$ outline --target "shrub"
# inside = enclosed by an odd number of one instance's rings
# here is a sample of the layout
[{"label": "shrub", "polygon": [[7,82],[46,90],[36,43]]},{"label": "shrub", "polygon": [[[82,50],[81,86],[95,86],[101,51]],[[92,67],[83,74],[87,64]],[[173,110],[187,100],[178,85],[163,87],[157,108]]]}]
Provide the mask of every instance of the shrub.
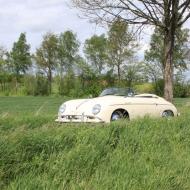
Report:
[{"label": "shrub", "polygon": [[179,97],[184,98],[189,96],[190,94],[190,85],[187,83],[180,83],[178,82],[174,84],[174,97]]},{"label": "shrub", "polygon": [[36,80],[35,76],[29,75],[25,75],[23,79],[23,91],[24,95],[34,95],[35,93],[34,94],[35,90]]},{"label": "shrub", "polygon": [[154,84],[154,90],[157,95],[162,96],[164,95],[164,80],[162,79],[158,79]]},{"label": "shrub", "polygon": [[150,83],[143,83],[145,84],[136,85],[134,86],[134,90],[138,93],[155,93],[154,85]]},{"label": "shrub", "polygon": [[40,95],[49,95],[48,84],[47,80],[42,74],[38,73],[36,76],[36,84],[34,81],[35,85],[34,94],[35,96]]}]

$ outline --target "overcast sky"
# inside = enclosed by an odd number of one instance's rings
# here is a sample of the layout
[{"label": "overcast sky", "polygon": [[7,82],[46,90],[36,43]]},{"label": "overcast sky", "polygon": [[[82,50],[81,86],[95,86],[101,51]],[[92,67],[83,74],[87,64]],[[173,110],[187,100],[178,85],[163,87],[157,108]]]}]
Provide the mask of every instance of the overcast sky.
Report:
[{"label": "overcast sky", "polygon": [[14,41],[17,40],[21,32],[26,32],[28,41],[31,45],[33,51],[37,48],[42,40],[42,36],[47,32],[52,32],[59,33],[69,29],[73,30],[77,34],[80,41],[84,42],[85,39],[96,33],[99,34],[104,32],[104,28],[97,27],[93,24],[90,24],[87,20],[81,19],[76,15],[79,13],[76,9],[71,8],[68,6],[69,0],[7,0],[0,0],[0,45],[2,45],[9,49],[11,48]]},{"label": "overcast sky", "polygon": [[[42,36],[47,32],[53,32],[57,33],[63,32],[69,29],[75,32],[82,43],[84,43],[84,40],[95,34],[100,34],[106,31],[105,29],[97,26],[88,22],[88,20],[79,18],[78,16],[80,12],[68,5],[70,4],[70,0],[8,0],[0,0],[0,45],[4,46],[9,50],[12,48],[13,42],[17,40],[21,32],[26,32],[27,36],[27,40],[31,47],[33,53],[38,46],[39,46],[42,40]],[[146,34],[145,37],[145,44],[143,41],[143,45],[141,49],[141,55],[145,48],[146,49],[148,44]]]}]

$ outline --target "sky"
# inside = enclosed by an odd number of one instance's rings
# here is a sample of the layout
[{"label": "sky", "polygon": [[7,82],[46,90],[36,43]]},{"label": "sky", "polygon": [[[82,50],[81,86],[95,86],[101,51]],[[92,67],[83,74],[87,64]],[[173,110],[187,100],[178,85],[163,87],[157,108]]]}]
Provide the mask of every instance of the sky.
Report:
[{"label": "sky", "polygon": [[[80,11],[72,7],[70,0],[8,0],[0,0],[0,46],[4,46],[6,49],[10,50],[14,42],[17,41],[19,36],[21,32],[26,32],[27,41],[31,46],[31,51],[35,52],[36,48],[38,48],[42,40],[42,36],[47,32],[53,32],[58,34],[67,30],[71,30],[76,33],[81,43],[81,50],[85,40],[95,34],[99,35],[107,31],[106,29],[91,23],[87,19],[83,19],[79,18]],[[141,47],[139,51],[139,55],[142,56],[144,51],[148,46],[149,39],[148,37],[151,30],[142,35],[145,36],[142,41]]]},{"label": "sky", "polygon": [[[82,19],[77,16],[80,15],[79,10],[72,8],[70,0],[0,0],[0,46],[4,46],[6,49],[10,50],[14,42],[17,41],[19,36],[21,32],[26,32],[27,40],[31,47],[31,51],[34,52],[39,46],[42,41],[42,36],[47,32],[53,32],[58,34],[67,30],[71,30],[76,33],[81,43],[81,53],[82,51],[82,46],[85,40],[95,34],[99,35],[105,32],[105,28],[102,28],[93,24],[89,23],[87,19]],[[153,31],[153,28],[147,28],[142,34],[139,40],[140,44],[140,47],[138,51],[138,56],[143,58],[143,51],[149,47],[150,36]],[[190,22],[188,24],[190,29]]]},{"label": "sky", "polygon": [[21,32],[26,32],[27,40],[30,44],[33,52],[40,44],[42,40],[42,36],[47,32],[53,32],[58,34],[65,31],[70,29],[77,34],[78,38],[83,43],[86,38],[88,38],[94,34],[101,34],[106,30],[89,23],[87,19],[82,19],[78,17],[79,11],[75,9],[68,5],[70,1],[68,0],[6,0],[0,0],[0,45],[5,46],[8,50],[12,48],[13,42],[17,40]]}]

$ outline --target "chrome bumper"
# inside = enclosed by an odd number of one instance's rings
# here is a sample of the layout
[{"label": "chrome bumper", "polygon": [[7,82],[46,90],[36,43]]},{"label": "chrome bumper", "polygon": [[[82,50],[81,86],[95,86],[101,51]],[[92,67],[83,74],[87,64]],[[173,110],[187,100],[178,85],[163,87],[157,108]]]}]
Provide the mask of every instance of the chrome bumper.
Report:
[{"label": "chrome bumper", "polygon": [[81,122],[88,123],[100,123],[104,122],[103,120],[98,117],[94,116],[84,115],[62,115],[64,116],[59,116],[58,119],[54,120],[57,122],[64,123],[83,123]]}]

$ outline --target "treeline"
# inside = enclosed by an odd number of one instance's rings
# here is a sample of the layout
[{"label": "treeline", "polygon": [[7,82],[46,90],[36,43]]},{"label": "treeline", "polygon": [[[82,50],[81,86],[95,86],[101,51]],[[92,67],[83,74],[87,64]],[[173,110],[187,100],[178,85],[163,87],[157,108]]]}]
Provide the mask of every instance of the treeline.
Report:
[{"label": "treeline", "polygon": [[[142,92],[155,93],[159,95],[163,95],[164,82],[163,81],[163,58],[164,46],[162,42],[163,38],[160,31],[156,27],[151,39],[150,48],[145,53],[144,61],[139,61],[137,56],[140,47],[133,31],[126,23],[119,19],[109,25],[107,34],[95,35],[85,41],[83,48],[83,54],[80,50],[82,49],[76,34],[69,30],[57,35],[53,33],[46,33],[39,48],[37,48],[35,53],[31,55],[30,46],[27,42],[25,33],[21,33],[19,39],[14,44],[10,52],[6,51],[2,46],[0,49],[0,95],[49,95],[54,94],[67,96],[78,97],[90,95],[97,96],[103,88],[114,86],[128,87],[132,87],[138,92]],[[190,85],[183,75],[183,72],[187,69],[189,58],[189,31],[186,29],[178,31],[180,37],[177,41],[175,47],[175,56],[174,96],[179,97],[185,97],[190,95]]]}]

